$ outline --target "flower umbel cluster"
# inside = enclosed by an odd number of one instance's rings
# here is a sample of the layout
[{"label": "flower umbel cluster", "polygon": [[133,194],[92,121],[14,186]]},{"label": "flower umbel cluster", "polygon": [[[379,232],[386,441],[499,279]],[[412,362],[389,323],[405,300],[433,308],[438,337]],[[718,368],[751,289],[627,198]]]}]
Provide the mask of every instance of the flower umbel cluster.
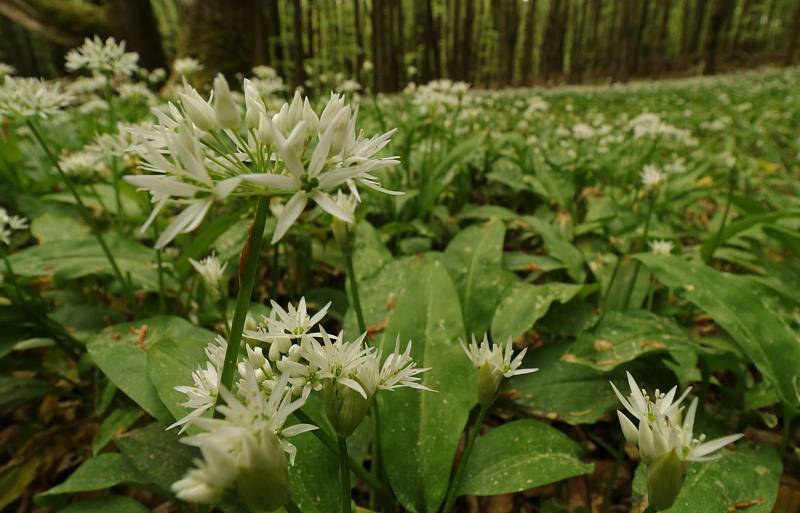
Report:
[{"label": "flower umbel cluster", "polygon": [[[394,351],[384,358],[379,350],[364,345],[365,334],[350,342],[342,334],[332,336],[316,325],[323,319],[328,306],[310,317],[303,298],[297,307],[289,305],[285,310],[273,302],[273,311],[259,330],[248,332],[249,338],[270,343],[269,360],[260,346],[245,345],[245,353],[237,363],[238,378],[231,391],[219,385],[227,343],[220,336],[206,348],[207,362],[192,373],[193,385],[175,387],[188,398],[182,405],[189,410],[188,414],[170,427],[195,428],[201,432],[184,438],[182,442],[198,447],[202,455],[184,477],[171,486],[178,497],[192,502],[211,503],[218,502],[226,489],[233,488],[252,510],[271,511],[288,501],[288,465],[293,464],[297,451],[288,439],[317,428],[308,424],[285,425],[290,415],[303,406],[311,393],[322,390],[325,400],[325,410],[338,435],[346,438],[361,423],[376,392],[404,387],[430,390],[420,382],[420,374],[429,369],[418,368],[411,355],[411,343],[401,352],[398,339]],[[218,408],[223,418],[209,418],[208,413],[219,399],[223,400]]]},{"label": "flower umbel cluster", "polygon": [[86,38],[83,45],[70,51],[66,57],[66,68],[70,71],[76,71],[84,69],[94,73],[110,76],[130,76],[136,71],[139,55],[134,52],[125,52],[125,41],[119,43],[113,38],[109,38],[104,41],[96,34],[93,39]]},{"label": "flower umbel cluster", "polygon": [[612,382],[613,390],[627,411],[638,423],[638,428],[631,419],[621,412],[617,412],[623,434],[628,442],[637,445],[643,462],[647,465],[648,496],[650,504],[657,511],[669,508],[674,502],[681,488],[684,473],[689,462],[704,462],[721,457],[711,455],[723,447],[741,438],[743,434],[733,434],[706,442],[704,434],[694,438],[693,431],[698,399],[693,399],[685,415],[680,404],[688,395],[690,387],[676,400],[677,385],[664,394],[657,389],[652,397],[645,390],[640,388],[631,374],[627,373],[630,393],[626,399]]},{"label": "flower umbel cluster", "polygon": [[240,108],[230,91],[226,80],[219,74],[214,82],[214,91],[208,101],[186,83],[177,103],[154,111],[159,123],[149,129],[135,131],[140,140],[138,149],[143,161],[142,169],[150,174],[125,177],[127,181],[150,192],[155,207],[144,229],[168,203],[183,205],[183,210],[163,232],[155,245],[162,248],[179,234],[189,232],[199,226],[212,204],[236,196],[281,195],[290,196],[282,211],[272,238],[273,244],[281,239],[311,201],[333,216],[349,223],[353,222],[353,214],[340,206],[330,195],[345,186],[358,199],[358,184],[381,192],[395,194],[381,186],[373,172],[399,164],[396,157],[381,158],[376,155],[389,143],[394,130],[370,138],[356,132],[357,110],[345,104],[343,96],[333,94],[318,116],[307,99],[296,93],[291,103],[284,103],[277,113],[270,114],[256,87],[248,80],[244,81],[244,110]]},{"label": "flower umbel cluster", "polygon": [[71,96],[62,89],[60,84],[56,82],[47,82],[34,78],[19,78],[10,76],[5,79],[0,87],[0,116],[8,120],[17,121],[33,118],[47,118],[57,114],[71,102]]},{"label": "flower umbel cluster", "polygon": [[12,231],[19,231],[28,228],[28,220],[23,217],[15,215],[9,215],[7,211],[4,208],[0,207],[0,243],[6,245],[10,245],[11,239]]},{"label": "flower umbel cluster", "polygon": [[510,336],[504,345],[489,343],[488,336],[485,334],[479,346],[474,336],[469,346],[461,343],[463,349],[467,356],[478,371],[477,382],[479,401],[484,408],[488,407],[493,403],[502,379],[538,371],[538,368],[520,369],[523,360],[528,348],[521,350],[512,360],[513,352],[513,344]]}]

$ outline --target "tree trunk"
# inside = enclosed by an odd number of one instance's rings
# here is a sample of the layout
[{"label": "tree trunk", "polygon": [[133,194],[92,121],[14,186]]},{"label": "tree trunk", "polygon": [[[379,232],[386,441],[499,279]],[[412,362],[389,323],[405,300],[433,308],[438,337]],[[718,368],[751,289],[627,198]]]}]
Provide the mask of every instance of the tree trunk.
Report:
[{"label": "tree trunk", "polygon": [[788,66],[792,65],[794,60],[794,54],[797,48],[800,37],[800,4],[799,2],[796,8],[795,8],[792,21],[789,25],[789,38],[785,56],[784,59],[784,64]]},{"label": "tree trunk", "polygon": [[293,0],[293,44],[292,48],[293,52],[293,85],[296,87],[302,87],[305,81],[304,58],[304,54],[302,32],[303,20],[301,0]]},{"label": "tree trunk", "polygon": [[649,11],[649,0],[643,0],[635,41],[632,53],[632,63],[630,71],[631,76],[638,74],[641,57],[643,52],[644,42],[645,27],[647,23]]},{"label": "tree trunk", "polygon": [[691,54],[695,54],[699,49],[699,45],[704,25],[704,22],[707,5],[707,0],[697,0],[693,28],[689,42],[688,52]]},{"label": "tree trunk", "polygon": [[732,13],[733,8],[735,4],[733,0],[717,0],[717,5],[711,20],[709,30],[707,41],[707,57],[704,72],[707,75],[716,73],[717,60],[720,43],[720,37]]},{"label": "tree trunk", "polygon": [[273,67],[282,78],[287,79],[288,77],[285,64],[286,64],[284,46],[280,19],[279,0],[268,0],[266,1],[270,54],[270,61]]},{"label": "tree trunk", "polygon": [[529,0],[527,3],[527,8],[525,20],[522,48],[521,75],[522,84],[527,84],[533,73],[533,56],[535,51],[536,31],[536,11],[537,5],[536,0]]},{"label": "tree trunk", "polygon": [[237,73],[247,74],[253,66],[253,53],[241,50],[249,47],[252,37],[251,10],[243,3],[220,0],[181,0],[181,14],[182,20],[178,54],[195,56],[204,66],[196,78],[200,83],[211,80],[216,72],[222,73],[229,78],[233,78]]},{"label": "tree trunk", "polygon": [[[474,0],[465,0],[466,5],[462,35],[463,42],[462,47],[460,70],[460,74],[459,79],[471,82],[473,78],[473,59],[474,43],[473,39],[474,29],[475,9]],[[535,3],[535,0],[530,1]]]},{"label": "tree trunk", "polygon": [[139,65],[148,69],[163,68],[168,68],[157,23],[150,0],[113,0],[109,5],[109,14],[108,18],[111,32],[118,39],[126,41],[127,49],[139,53]]},{"label": "tree trunk", "polygon": [[361,83],[361,73],[364,61],[365,54],[364,45],[364,38],[362,30],[361,9],[361,0],[353,0],[354,24],[354,29],[356,45],[356,55],[355,76],[357,81]]}]

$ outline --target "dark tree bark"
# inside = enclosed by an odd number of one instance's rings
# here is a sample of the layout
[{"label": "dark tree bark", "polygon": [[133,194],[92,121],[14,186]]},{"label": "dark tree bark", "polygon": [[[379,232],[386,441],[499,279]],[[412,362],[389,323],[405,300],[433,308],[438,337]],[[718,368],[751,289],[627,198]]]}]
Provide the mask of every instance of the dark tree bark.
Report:
[{"label": "dark tree bark", "polygon": [[472,72],[473,68],[473,53],[475,45],[473,40],[475,17],[475,9],[474,0],[465,0],[466,4],[462,36],[463,43],[461,56],[460,73],[459,79],[467,81],[471,81],[473,76]]},{"label": "dark tree bark", "polygon": [[461,36],[462,0],[453,0],[452,37],[448,61],[449,73],[450,77],[454,79],[460,79],[462,74],[461,69],[462,45]]},{"label": "dark tree bark", "polygon": [[267,0],[266,3],[268,27],[270,55],[270,62],[279,75],[286,79],[288,76],[286,70],[286,60],[281,25],[281,15],[278,0]]},{"label": "dark tree bark", "polygon": [[379,92],[383,90],[383,86],[380,57],[383,45],[382,41],[383,31],[381,11],[382,9],[382,0],[373,0],[371,9],[372,33],[372,44],[373,82],[373,87],[375,92]]},{"label": "dark tree bark", "polygon": [[794,54],[797,48],[800,38],[800,3],[798,3],[793,14],[792,21],[788,26],[789,32],[788,42],[784,59],[784,64],[788,66],[793,64],[794,58]]},{"label": "dark tree bark", "polygon": [[528,82],[533,74],[533,58],[535,50],[536,32],[536,12],[537,4],[536,0],[529,0],[527,4],[524,28],[521,63],[521,79],[524,84]]},{"label": "dark tree bark", "polygon": [[253,25],[250,14],[252,10],[244,3],[232,3],[226,0],[184,0],[180,3],[182,20],[178,54],[194,56],[200,60],[204,67],[196,78],[200,83],[211,80],[216,73],[222,73],[230,79],[238,73],[248,74],[253,65],[253,52],[241,51],[251,46]]},{"label": "dark tree bark", "polygon": [[589,46],[591,49],[592,58],[590,67],[593,71],[597,67],[601,53],[601,45],[599,37],[600,32],[602,9],[601,0],[592,0],[593,17],[591,37],[590,39]]},{"label": "dark tree bark", "polygon": [[153,12],[150,0],[113,0],[109,5],[109,14],[108,18],[111,32],[118,39],[126,41],[127,49],[139,53],[139,65],[149,69],[162,68],[168,68],[159,33],[157,22]]},{"label": "dark tree bark", "polygon": [[563,71],[564,57],[564,45],[566,34],[566,14],[567,7],[565,1],[559,0],[553,0],[550,6],[542,50],[543,73],[546,78],[551,79],[556,75],[560,75]]},{"label": "dark tree bark", "polygon": [[361,0],[353,0],[353,5],[354,19],[353,17],[355,39],[357,48],[356,53],[355,76],[357,81],[361,82],[361,72],[365,56],[364,39],[362,28],[361,11]]},{"label": "dark tree bark", "polygon": [[293,0],[293,44],[292,48],[293,60],[293,86],[298,87],[303,86],[305,81],[304,56],[302,33],[303,20],[301,0]]},{"label": "dark tree bark", "polygon": [[728,22],[732,15],[735,4],[734,0],[717,0],[716,8],[711,18],[706,47],[707,47],[707,56],[704,74],[712,74],[716,73],[718,51],[720,44],[720,38]]},{"label": "dark tree bark", "polygon": [[636,75],[639,71],[639,67],[642,55],[644,51],[644,39],[645,29],[648,20],[650,0],[643,0],[641,10],[639,21],[636,31],[636,36],[632,53],[632,62],[630,72],[631,75]]},{"label": "dark tree bark", "polygon": [[671,0],[663,0],[663,8],[659,33],[657,47],[657,51],[661,58],[660,60],[662,63],[666,62],[668,58],[669,28],[671,9]]},{"label": "dark tree bark", "polygon": [[585,41],[585,27],[589,13],[590,4],[588,0],[583,3],[580,12],[576,12],[575,26],[575,30],[573,38],[573,42],[572,53],[570,61],[571,72],[574,82],[581,83],[583,79],[584,63],[586,58]]},{"label": "dark tree bark", "polygon": [[701,36],[704,26],[705,15],[707,6],[707,0],[697,0],[694,18],[694,22],[688,47],[688,53],[693,54],[699,50],[699,45]]}]

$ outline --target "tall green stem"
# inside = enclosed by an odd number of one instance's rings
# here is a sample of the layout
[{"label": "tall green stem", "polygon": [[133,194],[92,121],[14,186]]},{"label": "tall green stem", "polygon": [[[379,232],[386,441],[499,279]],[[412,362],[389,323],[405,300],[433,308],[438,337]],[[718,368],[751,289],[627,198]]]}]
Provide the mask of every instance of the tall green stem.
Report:
[{"label": "tall green stem", "polygon": [[[656,199],[656,194],[654,190],[650,195],[650,200],[648,206],[647,216],[642,239],[646,247],[653,212]],[[629,307],[629,304],[632,294],[637,282],[640,269],[640,263],[636,259],[633,278],[629,286],[626,296],[625,303],[624,302],[625,307]]]},{"label": "tall green stem", "polygon": [[251,299],[266,220],[269,209],[269,198],[261,195],[257,204],[255,218],[246,241],[242,250],[239,272],[239,288],[236,306],[228,340],[220,381],[220,385],[230,389],[232,384],[238,358],[244,326]]},{"label": "tall green stem", "polygon": [[472,427],[469,432],[463,453],[450,484],[443,506],[442,513],[448,513],[452,510],[456,497],[457,490],[463,474],[464,469],[469,459],[481,427],[489,408],[482,405],[478,414]]},{"label": "tall green stem", "polygon": [[717,248],[727,221],[732,202],[732,199],[736,184],[736,175],[735,168],[731,170],[729,178],[729,185],[726,197],[726,203],[722,219],[714,239],[713,249],[708,253],[706,263],[710,261],[713,256],[714,250]]},{"label": "tall green stem", "polygon": [[[156,249],[156,256],[158,277],[159,295],[159,313],[164,314],[166,311],[166,303],[164,279],[163,260],[162,249]],[[153,223],[155,235],[155,239],[158,240],[160,233],[157,222]]]},{"label": "tall green stem", "polygon": [[345,250],[345,259],[346,261],[348,278],[350,282],[353,307],[356,313],[358,325],[360,333],[366,332],[366,325],[360,300],[357,280],[354,269],[352,255],[352,250]]},{"label": "tall green stem", "polygon": [[[349,457],[348,462],[351,471],[371,488],[388,497],[392,497],[389,491],[385,485],[375,478],[353,459]],[[338,445],[335,439],[322,429],[317,429],[310,432],[315,436],[333,453],[338,454]],[[308,424],[316,424],[311,418],[300,409],[293,414],[300,422]]]},{"label": "tall green stem", "polygon": [[350,478],[349,465],[349,458],[346,438],[340,436],[338,437],[340,477],[342,506],[341,511],[343,513],[351,513],[352,510],[351,505]]},{"label": "tall green stem", "polygon": [[74,185],[63,170],[52,152],[42,136],[37,126],[32,120],[28,120],[27,124],[41,148],[43,149],[48,158],[59,174],[62,180],[73,197],[85,222],[90,226],[110,265],[115,276],[123,286],[132,304],[132,285],[122,274],[118,265],[106,242],[95,225],[92,216]]}]

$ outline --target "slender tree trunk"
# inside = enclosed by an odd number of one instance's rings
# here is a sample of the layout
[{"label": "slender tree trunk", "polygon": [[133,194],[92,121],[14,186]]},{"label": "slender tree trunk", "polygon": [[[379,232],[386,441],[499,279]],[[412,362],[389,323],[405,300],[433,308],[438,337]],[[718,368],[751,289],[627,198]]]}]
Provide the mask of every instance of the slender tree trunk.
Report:
[{"label": "slender tree trunk", "polygon": [[354,16],[353,20],[354,24],[354,30],[356,46],[356,53],[355,76],[357,81],[361,83],[361,73],[365,55],[363,30],[361,16],[361,0],[353,0],[353,8]]},{"label": "slender tree trunk", "polygon": [[707,6],[707,0],[697,0],[694,20],[694,24],[688,49],[689,53],[693,54],[699,51],[699,45],[704,26],[705,15]]},{"label": "slender tree trunk", "polygon": [[717,0],[717,4],[711,19],[709,29],[706,47],[707,47],[707,55],[704,73],[708,75],[716,73],[717,60],[720,43],[720,38],[729,18],[732,14],[732,9],[735,4],[733,0]]},{"label": "slender tree trunk", "polygon": [[[474,28],[475,9],[474,0],[464,0],[466,4],[462,36],[463,41],[462,48],[460,70],[460,79],[471,82],[473,78],[473,53],[475,45],[473,40]],[[530,1],[535,3],[535,0]]]},{"label": "slender tree trunk", "polygon": [[457,80],[461,78],[461,67],[462,45],[461,36],[462,0],[453,0],[452,38],[451,48],[449,54],[449,73],[450,77]]},{"label": "slender tree trunk", "polygon": [[196,78],[201,82],[212,80],[214,74],[220,72],[231,79],[238,73],[247,74],[253,66],[253,52],[241,50],[251,48],[253,24],[251,18],[251,11],[245,3],[232,3],[225,0],[182,0],[182,16],[181,33],[179,37],[179,55],[190,55],[196,57],[203,63],[204,67]]},{"label": "slender tree trunk", "polygon": [[269,37],[270,59],[272,66],[284,79],[288,79],[285,63],[285,55],[280,18],[279,4],[278,0],[267,0],[266,5]]},{"label": "slender tree trunk", "polygon": [[522,47],[521,78],[523,84],[527,84],[533,73],[533,58],[535,50],[536,34],[536,12],[537,4],[536,0],[529,0],[527,3]]},{"label": "slender tree trunk", "polygon": [[147,69],[164,68],[168,67],[162,45],[157,23],[150,0],[114,0],[109,5],[109,14],[108,18],[111,31],[117,38],[125,41],[129,50],[139,53],[139,64]]},{"label": "slender tree trunk", "polygon": [[640,62],[644,48],[644,41],[645,27],[648,20],[650,0],[643,0],[641,10],[639,21],[637,28],[636,36],[632,56],[631,75],[636,75],[639,70]]},{"label": "slender tree trunk", "polygon": [[789,34],[787,47],[784,59],[784,64],[788,66],[792,65],[794,61],[794,54],[797,48],[800,37],[800,4],[799,2],[793,12],[792,22],[788,25],[789,29],[788,34]]},{"label": "slender tree trunk", "polygon": [[295,87],[302,87],[305,82],[304,55],[302,32],[303,22],[303,16],[301,0],[293,0],[293,44],[292,48],[293,52],[293,82]]}]

